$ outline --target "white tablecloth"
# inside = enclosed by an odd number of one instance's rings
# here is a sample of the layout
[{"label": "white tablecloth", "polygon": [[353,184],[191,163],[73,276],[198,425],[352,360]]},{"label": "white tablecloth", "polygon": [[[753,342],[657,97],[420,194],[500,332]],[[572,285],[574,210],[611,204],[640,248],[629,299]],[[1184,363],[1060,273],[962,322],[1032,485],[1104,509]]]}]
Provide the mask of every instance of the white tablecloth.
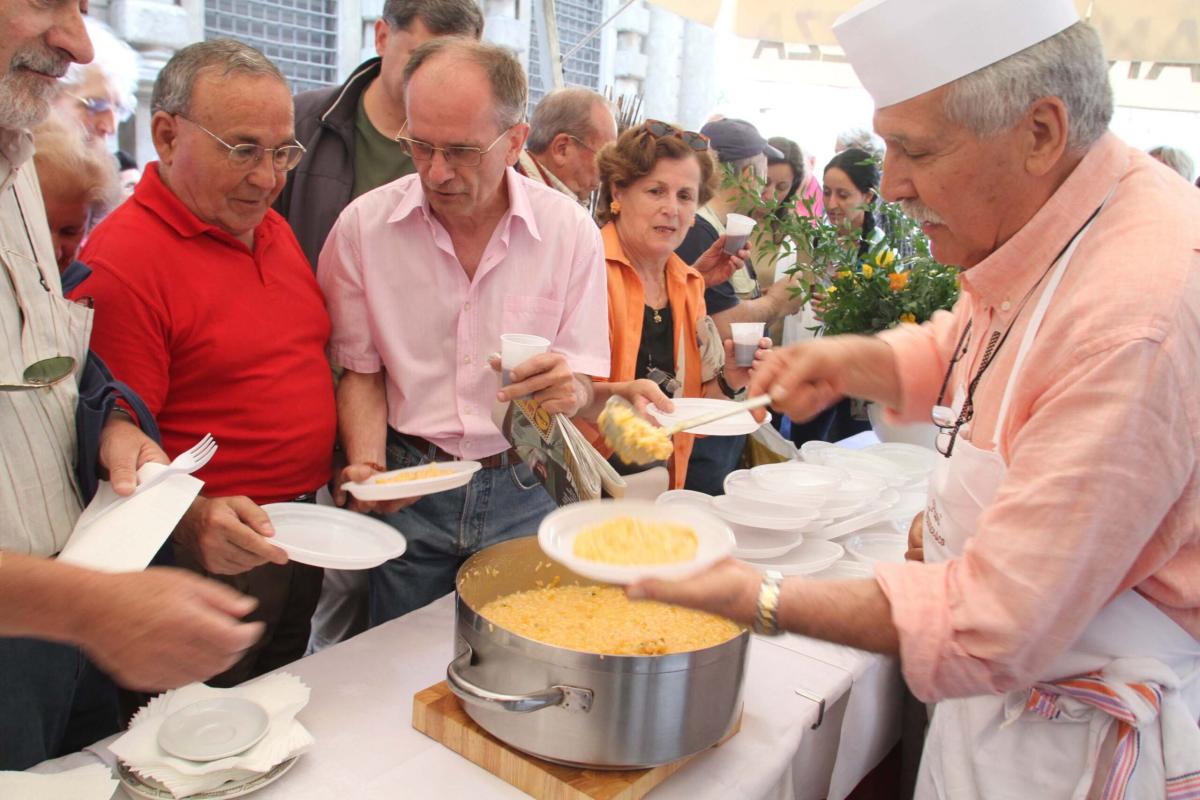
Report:
[{"label": "white tablecloth", "polygon": [[[454,599],[449,595],[430,606],[287,666],[313,689],[310,703],[298,716],[316,738],[316,744],[282,780],[254,794],[257,800],[323,800],[342,798],[390,800],[394,798],[520,798],[526,795],[410,727],[413,694],[442,680],[452,655]],[[651,794],[657,800],[751,799],[778,800],[845,797],[898,741],[901,687],[896,660],[788,634],[774,639],[755,637],[750,649],[742,730],[726,744],[698,756]],[[111,764],[113,757],[100,742],[87,751],[38,765],[35,771],[52,772],[102,758]],[[819,707],[795,689],[826,699],[825,718],[815,731]]]}]

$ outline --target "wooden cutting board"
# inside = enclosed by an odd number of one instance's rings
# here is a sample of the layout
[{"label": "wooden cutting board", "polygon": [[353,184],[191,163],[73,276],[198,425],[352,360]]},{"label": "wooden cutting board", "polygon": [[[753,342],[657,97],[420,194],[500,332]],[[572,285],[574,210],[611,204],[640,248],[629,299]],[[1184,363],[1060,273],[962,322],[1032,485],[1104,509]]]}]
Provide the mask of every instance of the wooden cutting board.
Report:
[{"label": "wooden cutting board", "polygon": [[[468,716],[446,682],[442,682],[415,694],[413,710],[413,727],[538,800],[639,800],[687,763],[693,756],[649,769],[626,771],[591,770],[550,763],[516,750],[485,731]],[[740,730],[740,718],[729,736]]]}]

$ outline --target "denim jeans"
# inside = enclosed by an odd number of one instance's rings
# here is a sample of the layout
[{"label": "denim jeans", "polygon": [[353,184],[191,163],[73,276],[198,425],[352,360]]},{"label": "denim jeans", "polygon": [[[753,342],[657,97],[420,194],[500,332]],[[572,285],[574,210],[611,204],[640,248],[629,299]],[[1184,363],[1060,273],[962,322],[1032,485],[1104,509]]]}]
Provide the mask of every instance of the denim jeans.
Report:
[{"label": "denim jeans", "polygon": [[[414,504],[382,517],[406,536],[407,548],[403,555],[369,571],[369,620],[372,627],[424,606],[453,590],[457,570],[467,557],[492,544],[527,535],[535,535],[542,518],[556,507],[553,501],[525,463],[508,464],[476,472],[469,483],[459,489],[428,495]],[[396,469],[432,462],[432,452],[424,452],[393,435],[388,437],[387,468]]]},{"label": "denim jeans", "polygon": [[684,488],[715,496],[724,494],[723,484],[727,475],[738,469],[748,436],[712,436],[696,439],[690,456]]},{"label": "denim jeans", "polygon": [[115,685],[89,661],[79,649],[72,646],[26,638],[0,638],[0,770],[23,770],[45,760],[76,751],[120,730],[120,719]]}]

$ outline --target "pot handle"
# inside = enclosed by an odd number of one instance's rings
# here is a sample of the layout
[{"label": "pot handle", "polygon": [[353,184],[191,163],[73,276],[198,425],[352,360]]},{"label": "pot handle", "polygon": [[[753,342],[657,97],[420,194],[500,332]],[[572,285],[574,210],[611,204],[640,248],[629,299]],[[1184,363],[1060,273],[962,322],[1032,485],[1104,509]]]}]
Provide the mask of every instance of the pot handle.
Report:
[{"label": "pot handle", "polygon": [[452,692],[463,701],[485,706],[497,707],[507,711],[526,713],[550,707],[557,706],[567,711],[586,713],[590,711],[593,698],[593,690],[562,685],[557,685],[538,691],[525,694],[503,694],[490,691],[468,680],[461,672],[473,662],[473,650],[468,642],[460,641],[465,650],[447,666],[447,681]]}]

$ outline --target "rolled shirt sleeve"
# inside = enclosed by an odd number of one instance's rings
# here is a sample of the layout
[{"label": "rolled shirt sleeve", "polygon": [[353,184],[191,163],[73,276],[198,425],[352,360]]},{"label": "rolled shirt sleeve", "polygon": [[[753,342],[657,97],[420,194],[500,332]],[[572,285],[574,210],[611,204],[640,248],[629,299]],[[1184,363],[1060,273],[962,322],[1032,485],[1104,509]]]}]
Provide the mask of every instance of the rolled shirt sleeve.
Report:
[{"label": "rolled shirt sleeve", "polygon": [[329,358],[337,365],[356,372],[367,374],[378,372],[382,369],[382,360],[373,342],[369,315],[364,311],[367,307],[363,276],[363,262],[358,245],[359,222],[356,207],[350,206],[339,218],[332,229],[320,253],[317,276],[320,287],[325,297],[332,324],[332,330],[329,347]]}]

